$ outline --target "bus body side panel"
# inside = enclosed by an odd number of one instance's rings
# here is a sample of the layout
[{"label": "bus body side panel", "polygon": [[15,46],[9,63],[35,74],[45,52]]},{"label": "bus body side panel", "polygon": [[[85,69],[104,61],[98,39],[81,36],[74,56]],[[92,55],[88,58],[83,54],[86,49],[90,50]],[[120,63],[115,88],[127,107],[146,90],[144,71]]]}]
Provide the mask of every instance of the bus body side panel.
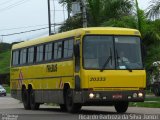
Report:
[{"label": "bus body side panel", "polygon": [[29,84],[32,85],[32,89],[35,90],[35,94],[36,102],[45,103],[43,102],[48,102],[63,103],[63,87],[65,83],[70,83],[70,87],[73,89],[74,88],[73,65],[73,61],[69,60],[67,61],[61,62],[57,62],[45,64],[36,65],[20,67],[12,68],[11,71],[12,71],[11,78],[11,90],[14,98],[21,100],[21,94],[21,88],[23,84],[25,84],[27,89]]}]

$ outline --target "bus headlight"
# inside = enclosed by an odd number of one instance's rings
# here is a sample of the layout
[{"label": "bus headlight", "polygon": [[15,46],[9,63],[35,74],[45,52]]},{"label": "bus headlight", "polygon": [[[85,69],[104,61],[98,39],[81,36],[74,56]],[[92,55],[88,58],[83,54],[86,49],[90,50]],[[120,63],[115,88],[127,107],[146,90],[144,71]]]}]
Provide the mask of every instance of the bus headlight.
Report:
[{"label": "bus headlight", "polygon": [[133,93],[133,98],[137,98],[138,94],[137,96],[137,93]]},{"label": "bus headlight", "polygon": [[95,95],[92,93],[90,93],[89,96],[90,99],[93,99]]},{"label": "bus headlight", "polygon": [[138,97],[143,97],[143,93],[138,93]]}]

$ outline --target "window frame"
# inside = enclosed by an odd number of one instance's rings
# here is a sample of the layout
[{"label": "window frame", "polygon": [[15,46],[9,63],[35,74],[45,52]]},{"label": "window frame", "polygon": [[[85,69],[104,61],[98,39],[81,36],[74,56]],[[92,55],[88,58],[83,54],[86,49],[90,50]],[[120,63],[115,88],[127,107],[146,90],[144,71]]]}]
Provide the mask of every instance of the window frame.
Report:
[{"label": "window frame", "polygon": [[[72,58],[73,56],[74,50],[73,52],[74,48],[74,39],[71,38],[71,39],[64,40],[63,43],[63,58],[66,59]],[[67,50],[66,49],[67,53],[67,56],[65,58],[65,46],[65,42],[68,42],[68,46],[67,47],[69,48],[66,48]],[[72,49],[70,49],[70,46],[69,42],[72,41]],[[69,56],[69,51],[72,50],[72,55]]]},{"label": "window frame", "polygon": [[[35,47],[33,46],[31,46],[26,49],[28,49],[27,60],[27,64],[33,64],[35,60]],[[29,49],[32,49],[33,47],[33,51],[32,55],[33,53],[33,58],[31,59],[34,59],[30,62],[29,58],[30,60],[29,54],[29,52],[30,54]],[[32,52],[32,51],[31,50],[31,52]]]},{"label": "window frame", "polygon": [[[19,58],[20,56],[19,60],[20,58],[19,64],[22,65],[26,64],[27,62],[27,56],[28,52],[27,54],[27,48],[23,48],[18,51],[20,52],[19,55],[20,53]],[[25,54],[25,58],[23,58],[24,56],[24,52]],[[26,50],[26,52],[23,51]],[[25,61],[26,62],[23,61],[24,59]],[[22,55],[21,53],[22,51]],[[22,61],[21,62],[21,60],[22,60]]]},{"label": "window frame", "polygon": [[[20,52],[19,49],[15,50],[12,51],[12,66],[18,66],[19,65],[19,61],[20,61]],[[14,58],[14,52],[16,53],[16,52],[18,52],[18,58],[16,57],[17,59],[16,60],[17,62],[16,62],[17,64],[15,64],[14,60],[15,58]],[[18,60],[18,61],[17,60]]]},{"label": "window frame", "polygon": [[126,36],[135,37],[139,37],[140,39],[140,51],[142,62],[142,69],[132,69],[135,70],[144,70],[143,56],[142,53],[142,43],[141,36],[137,35],[120,35],[116,34],[118,35],[108,34],[91,34],[89,35],[84,35],[82,38],[82,68],[86,70],[101,70],[99,69],[85,68],[84,63],[84,38],[87,36],[113,36],[113,47],[114,51],[113,50],[114,56],[115,61],[114,59],[115,62],[114,65],[115,63],[115,68],[113,69],[103,69],[106,70],[128,70],[126,69],[118,69],[116,68],[117,66],[116,52],[115,49],[116,51],[115,46],[115,39],[114,38],[117,36]]},{"label": "window frame", "polygon": [[[54,50],[52,54],[54,54],[53,56],[53,60],[56,61],[63,59],[63,40],[59,40],[61,41],[55,41],[54,44],[53,50],[54,48]],[[61,51],[60,49],[61,55],[60,53],[61,57],[60,58],[58,57],[59,53],[58,54],[59,50],[59,46],[58,46],[60,42],[61,46]],[[56,50],[55,48],[56,42],[57,44],[57,48]],[[56,53],[56,59],[55,57],[55,51]],[[57,53],[56,51],[57,50]]]},{"label": "window frame", "polygon": [[[36,46],[36,50],[35,53],[36,51],[35,60],[36,63],[40,63],[44,61],[44,44],[41,44]],[[39,47],[39,52],[38,50]],[[42,47],[42,48],[41,49],[41,47]],[[41,52],[41,50],[42,50],[42,51]]]},{"label": "window frame", "polygon": [[[46,43],[44,49],[44,61],[49,61],[53,60],[53,56],[54,48],[54,42],[48,42],[50,43]],[[51,57],[52,58],[48,59],[48,56],[46,60],[46,46],[48,45],[52,45],[51,48]]]},{"label": "window frame", "polygon": [[[74,36],[72,37],[70,37],[62,39],[55,40],[43,43],[38,44],[25,47],[12,50],[12,62],[11,66],[12,65],[11,67],[26,66],[35,65],[42,64],[53,63],[51,62],[55,63],[54,62],[64,61],[73,60],[74,52],[73,53],[72,57],[65,58],[63,57],[64,51],[64,41],[72,39],[73,41],[73,50],[74,48],[74,43],[75,39]],[[22,49],[27,49],[27,59],[26,57],[27,61],[26,59],[27,62],[24,64],[19,64],[20,58],[18,58],[19,60],[18,59],[18,63],[17,65],[13,65],[13,52],[16,51],[20,51]],[[61,58],[59,59],[54,59],[54,44],[58,42],[62,42],[61,53]],[[45,60],[45,45],[47,44],[52,44],[52,59],[50,60]],[[37,46],[41,46],[42,45],[43,47],[43,60],[39,62],[36,60],[37,54]],[[32,48],[34,49],[33,62],[29,62],[29,49]],[[20,52],[19,53],[20,55]]]}]

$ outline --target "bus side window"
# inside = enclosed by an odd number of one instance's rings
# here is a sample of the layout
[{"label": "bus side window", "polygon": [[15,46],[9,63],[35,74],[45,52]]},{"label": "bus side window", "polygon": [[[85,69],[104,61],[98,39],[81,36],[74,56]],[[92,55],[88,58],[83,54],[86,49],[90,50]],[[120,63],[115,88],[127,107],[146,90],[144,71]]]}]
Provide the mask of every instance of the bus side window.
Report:
[{"label": "bus side window", "polygon": [[34,47],[32,47],[28,49],[28,61],[27,59],[28,63],[33,63],[34,59]]},{"label": "bus side window", "polygon": [[53,50],[52,48],[53,44],[51,43],[47,44],[45,46],[45,60],[48,61],[46,60],[51,60],[52,58],[52,50]]},{"label": "bus side window", "polygon": [[64,51],[63,49],[64,54],[63,52],[64,58],[71,58],[73,55],[73,39],[69,39],[71,40],[65,40],[64,43]]},{"label": "bus side window", "polygon": [[55,42],[54,45],[54,59],[56,60],[57,59],[61,59],[62,57],[62,41],[60,42]]},{"label": "bus side window", "polygon": [[20,51],[20,63],[21,65],[26,63],[27,53],[27,49],[23,49],[21,50]]},{"label": "bus side window", "polygon": [[43,53],[44,47],[43,45],[39,45],[41,46],[37,46],[37,50],[36,54],[37,52],[36,57],[36,62],[42,62],[43,61],[43,57],[44,51]]},{"label": "bus side window", "polygon": [[12,64],[14,66],[18,65],[19,63],[19,51],[17,50],[15,51],[13,51]]}]

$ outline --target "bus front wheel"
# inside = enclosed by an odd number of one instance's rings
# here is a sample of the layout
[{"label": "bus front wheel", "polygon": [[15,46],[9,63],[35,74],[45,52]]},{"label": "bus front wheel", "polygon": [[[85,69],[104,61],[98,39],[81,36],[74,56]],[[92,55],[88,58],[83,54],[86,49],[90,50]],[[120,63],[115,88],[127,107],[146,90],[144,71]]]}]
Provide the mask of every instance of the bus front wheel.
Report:
[{"label": "bus front wheel", "polygon": [[128,104],[130,103],[126,102],[116,102],[114,105],[115,108],[118,113],[125,113],[126,112],[128,108]]},{"label": "bus front wheel", "polygon": [[40,104],[35,102],[35,93],[33,89],[31,89],[30,92],[30,102],[31,110],[38,110],[40,105]]},{"label": "bus front wheel", "polygon": [[29,94],[26,88],[23,88],[22,91],[22,100],[24,107],[24,109],[29,110],[31,109],[29,97]]},{"label": "bus front wheel", "polygon": [[65,102],[67,111],[71,113],[75,113],[79,112],[81,108],[81,104],[75,103],[73,101],[73,90],[69,89],[67,89],[65,95]]},{"label": "bus front wheel", "polygon": [[61,111],[66,111],[66,105],[64,104],[60,104],[60,107]]}]

